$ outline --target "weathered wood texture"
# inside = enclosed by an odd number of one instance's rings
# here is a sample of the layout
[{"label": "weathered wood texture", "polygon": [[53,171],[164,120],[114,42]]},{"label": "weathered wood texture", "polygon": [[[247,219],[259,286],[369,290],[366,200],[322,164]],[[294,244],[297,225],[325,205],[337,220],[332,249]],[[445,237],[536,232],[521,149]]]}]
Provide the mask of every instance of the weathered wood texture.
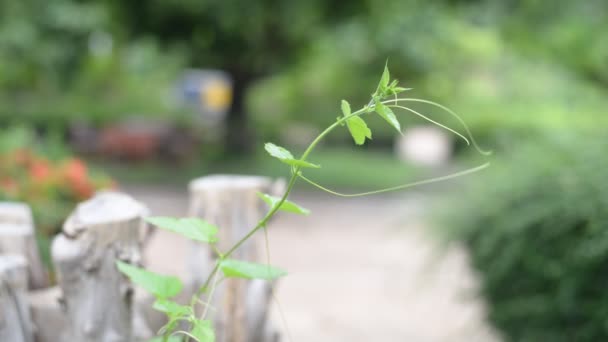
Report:
[{"label": "weathered wood texture", "polygon": [[120,260],[135,264],[140,262],[139,232],[143,223],[142,217],[149,212],[143,205],[124,194],[113,192],[98,193],[92,200],[80,203],[64,224],[62,233],[55,238],[52,245],[52,255],[58,278],[58,283],[62,291],[62,302],[68,325],[61,341],[97,342],[130,342],[132,338],[132,325],[133,320],[132,307],[133,288],[129,282],[116,268],[115,261]]},{"label": "weathered wood texture", "polygon": [[27,270],[29,289],[36,289],[48,286],[48,277],[44,267],[40,258],[36,242],[34,225],[30,207],[23,203],[13,202],[0,202],[0,254],[15,254],[24,256],[28,265]]},{"label": "weathered wood texture", "polygon": [[[283,181],[275,182],[266,177],[214,175],[193,180],[189,185],[190,195],[190,216],[202,218],[219,227],[219,239],[218,248],[222,251],[226,251],[253,228],[268,210],[264,202],[257,196],[257,192],[278,193],[284,185]],[[212,305],[217,310],[212,310],[216,330],[217,342],[267,342],[276,340],[276,335],[267,318],[273,283],[259,280],[249,281],[238,279],[226,279],[217,288]],[[214,255],[208,247],[199,243],[192,243],[191,271],[194,285],[200,286],[209,273],[214,261]],[[235,259],[257,262],[265,262],[258,234],[240,247],[231,257]]]},{"label": "weathered wood texture", "polygon": [[33,329],[27,301],[27,261],[22,255],[0,255],[0,341],[15,342],[33,342]]},{"label": "weathered wood texture", "polygon": [[28,297],[29,305],[33,322],[36,342],[62,342],[63,332],[66,331],[68,324],[67,318],[60,303],[61,292],[58,286],[28,292]]}]

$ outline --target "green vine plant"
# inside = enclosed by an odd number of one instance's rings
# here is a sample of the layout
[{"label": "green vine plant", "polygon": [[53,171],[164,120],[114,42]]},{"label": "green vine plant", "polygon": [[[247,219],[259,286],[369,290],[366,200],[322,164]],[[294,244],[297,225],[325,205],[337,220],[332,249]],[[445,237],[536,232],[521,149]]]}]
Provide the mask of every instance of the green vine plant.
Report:
[{"label": "green vine plant", "polygon": [[[208,317],[210,305],[216,287],[220,281],[226,278],[259,279],[271,280],[287,275],[284,270],[270,265],[253,263],[232,259],[233,253],[255,234],[265,228],[270,219],[279,211],[306,215],[310,212],[287,199],[296,183],[300,179],[322,190],[338,196],[347,197],[364,196],[403,189],[414,186],[446,180],[479,171],[489,166],[489,163],[445,176],[363,193],[347,194],[337,192],[320,185],[304,176],[305,169],[322,167],[308,160],[315,147],[331,132],[340,126],[346,126],[356,145],[362,145],[367,140],[372,138],[372,134],[363,117],[367,115],[378,115],[401,134],[401,126],[393,110],[405,111],[420,117],[456,135],[484,155],[491,154],[479,147],[465,123],[458,115],[448,108],[437,103],[417,98],[399,97],[399,94],[411,89],[398,86],[398,80],[390,80],[389,66],[385,67],[379,83],[368,104],[353,112],[349,103],[343,99],[341,103],[341,115],[314,139],[298,159],[288,150],[272,143],[265,143],[265,149],[270,155],[289,167],[290,176],[286,189],[280,198],[265,194],[258,195],[267,203],[270,209],[262,219],[241,239],[226,251],[220,251],[217,246],[217,233],[219,228],[198,218],[149,217],[146,221],[159,228],[180,234],[189,239],[209,245],[217,257],[215,265],[201,287],[193,295],[188,305],[183,305],[171,300],[182,291],[183,285],[177,277],[161,275],[117,260],[117,266],[131,281],[154,295],[156,299],[153,308],[167,315],[167,322],[153,341],[186,341],[213,342],[215,338],[212,322]],[[404,105],[410,102],[418,102],[437,107],[456,118],[465,131],[466,135],[429,118],[415,110]]]}]

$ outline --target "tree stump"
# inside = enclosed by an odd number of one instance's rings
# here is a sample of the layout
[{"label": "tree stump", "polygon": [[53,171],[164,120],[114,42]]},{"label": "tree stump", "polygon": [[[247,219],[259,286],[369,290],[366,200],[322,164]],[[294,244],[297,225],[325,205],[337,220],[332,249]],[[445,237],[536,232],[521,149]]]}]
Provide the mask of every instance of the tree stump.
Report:
[{"label": "tree stump", "polygon": [[[274,182],[267,177],[244,176],[215,175],[195,179],[190,184],[190,216],[199,217],[219,227],[218,238],[218,247],[220,251],[226,251],[255,226],[268,210],[265,203],[257,196],[257,192],[276,193],[284,186],[284,181]],[[273,283],[260,280],[247,281],[240,279],[226,279],[216,290],[212,305],[216,310],[212,310],[216,333],[216,342],[262,342],[273,341],[275,333],[268,320],[268,310]],[[194,277],[193,282],[197,287],[201,285],[209,273],[214,262],[214,255],[208,247],[202,244],[193,242],[191,273]],[[231,258],[254,262],[265,262],[259,247],[259,236],[255,236],[234,252]]]},{"label": "tree stump", "polygon": [[62,233],[55,238],[52,245],[52,256],[57,272],[59,285],[62,291],[62,303],[69,325],[62,341],[97,342],[132,342],[132,324],[133,320],[132,299],[133,289],[128,279],[119,272],[115,264],[116,260],[137,264],[140,259],[139,232],[143,223],[142,217],[149,212],[143,205],[124,194],[113,192],[102,192],[91,199],[78,205],[64,224]]},{"label": "tree stump", "polygon": [[32,216],[31,211],[28,205],[24,203],[18,202],[0,202],[0,222],[9,223],[15,223],[19,224],[32,223]]},{"label": "tree stump", "polygon": [[33,342],[33,329],[27,299],[27,261],[22,255],[0,255],[0,341],[15,342]]},{"label": "tree stump", "polygon": [[395,142],[395,150],[398,158],[403,161],[411,164],[430,167],[438,167],[446,164],[452,155],[453,145],[452,137],[444,130],[438,127],[430,125],[419,125],[406,129],[402,135],[398,136]]},{"label": "tree stump", "polygon": [[36,342],[64,342],[63,335],[67,328],[68,322],[65,316],[60,302],[61,290],[56,286],[28,292],[28,298],[34,329]]},{"label": "tree stump", "polygon": [[39,255],[32,216],[30,208],[25,203],[11,202],[0,202],[0,254],[13,254],[25,256],[28,266],[27,270],[28,278],[28,284],[30,289],[36,289],[48,286],[48,277]]}]

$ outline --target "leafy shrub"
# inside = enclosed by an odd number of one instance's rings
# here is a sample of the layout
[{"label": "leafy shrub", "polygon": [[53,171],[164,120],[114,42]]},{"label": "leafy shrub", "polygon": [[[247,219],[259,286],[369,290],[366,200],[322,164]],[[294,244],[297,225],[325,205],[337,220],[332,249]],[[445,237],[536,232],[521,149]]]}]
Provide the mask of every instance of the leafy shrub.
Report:
[{"label": "leafy shrub", "polygon": [[[49,4],[29,0],[10,3],[0,2],[0,104],[0,125],[28,124],[40,131],[51,129],[65,133],[73,122],[84,122],[98,127],[121,120],[130,115],[161,117],[166,120],[177,120],[188,114],[174,96],[176,78],[184,66],[184,52],[178,49],[165,50],[153,39],[124,40],[118,27],[114,28],[114,21],[107,4],[101,1],[91,1],[59,0]],[[39,10],[41,5],[46,6],[44,11]]]},{"label": "leafy shrub", "polygon": [[452,206],[439,221],[450,239],[462,242],[468,247],[474,267],[481,275],[481,293],[489,305],[489,319],[510,341],[603,341],[608,339],[608,302],[605,295],[608,282],[608,187],[605,176],[608,165],[608,138],[579,137],[580,141],[561,137],[546,141],[535,141],[513,149],[511,156],[495,164],[483,175],[476,175],[465,196],[461,193],[447,203]]},{"label": "leafy shrub", "polygon": [[47,141],[40,144],[35,144],[35,137],[28,130],[21,128],[0,130],[0,200],[19,201],[25,202],[31,206],[35,218],[37,229],[43,240],[51,236],[58,231],[62,222],[77,203],[91,196],[96,190],[113,186],[112,180],[106,176],[90,170],[82,160],[70,156],[68,151],[60,147],[58,143]]},{"label": "leafy shrub", "polygon": [[[320,129],[326,117],[335,115],[335,98],[351,98],[353,103],[365,103],[369,95],[358,85],[367,83],[375,67],[383,63],[386,54],[399,63],[392,73],[407,86],[416,85],[408,95],[447,104],[462,116],[482,145],[491,146],[498,151],[522,138],[572,128],[600,131],[608,122],[604,114],[607,104],[604,86],[599,80],[605,79],[607,40],[599,33],[606,24],[605,2],[593,0],[587,2],[559,1],[560,6],[544,1],[522,1],[509,5],[502,1],[444,1],[436,2],[389,0],[369,3],[370,11],[364,16],[355,16],[319,38],[294,66],[285,72],[257,83],[249,98],[254,121],[259,130],[268,136],[278,137],[287,122],[305,122]],[[424,105],[413,108],[454,128],[460,125],[450,120],[441,110]],[[374,131],[374,142],[392,142],[392,132],[379,122],[370,121],[370,126]],[[421,119],[408,114],[399,117],[405,124],[422,123]],[[349,51],[348,55],[335,54],[335,51]],[[340,137],[342,142],[348,142],[348,134]]]}]

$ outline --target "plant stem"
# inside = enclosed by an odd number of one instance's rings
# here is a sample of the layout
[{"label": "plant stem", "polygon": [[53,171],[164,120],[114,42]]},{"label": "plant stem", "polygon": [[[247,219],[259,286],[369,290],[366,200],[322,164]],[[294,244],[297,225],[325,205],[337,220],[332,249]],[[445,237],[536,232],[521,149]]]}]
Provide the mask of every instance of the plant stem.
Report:
[{"label": "plant stem", "polygon": [[193,307],[196,302],[197,298],[203,294],[206,290],[208,287],[211,280],[218,271],[220,265],[221,259],[217,261],[216,262],[214,267],[207,278],[205,282],[198,290],[194,295],[191,300],[190,306]]},{"label": "plant stem", "polygon": [[[352,117],[361,115],[366,113],[369,107],[365,107],[354,112],[347,116],[344,116],[338,120],[328,127],[314,139],[302,155],[301,160],[305,161],[308,156],[320,141],[335,128],[345,122]],[[297,177],[297,172],[294,172],[295,176]]]},{"label": "plant stem", "polygon": [[296,166],[288,184],[287,188],[285,192],[281,198],[271,209],[257,225],[252,229],[231,248],[224,254],[224,258],[227,258],[256,232],[267,224],[268,220],[279,210],[280,206],[284,203],[291,191],[297,179],[297,174],[301,168],[301,166]]},{"label": "plant stem", "polygon": [[[271,209],[260,222],[223,255],[223,258],[227,258],[246,241],[261,228],[266,226],[270,218],[272,218],[286,200],[288,196],[291,192],[298,178],[298,174],[302,167],[298,165],[294,167],[294,168],[286,190],[281,198]],[[353,116],[358,116],[365,113],[365,109],[361,109],[353,113],[338,120],[328,127],[314,139],[302,155],[300,159],[302,161],[306,161],[307,156],[311,153],[315,146],[328,134],[334,129]]]},{"label": "plant stem", "polygon": [[[212,281],[211,288],[209,292],[209,299],[211,299],[212,298],[218,282],[218,276],[217,271],[215,275],[213,278],[214,280]],[[208,311],[211,304],[209,301],[208,301],[200,317],[200,320],[203,320],[205,317]]]},{"label": "plant stem", "polygon": [[[205,292],[212,279],[218,271],[222,260],[228,258],[244,243],[259,230],[267,225],[268,221],[272,218],[286,200],[288,196],[291,192],[299,176],[298,176],[302,167],[299,165],[294,167],[286,190],[280,199],[270,210],[258,224],[252,229],[225,253],[221,255],[203,285],[198,290],[191,300],[191,306],[193,306],[197,298]],[[299,160],[305,161],[308,156],[319,142],[334,129],[353,116],[359,116],[367,112],[369,107],[367,106],[359,110],[341,118],[329,126],[312,141]]]}]

